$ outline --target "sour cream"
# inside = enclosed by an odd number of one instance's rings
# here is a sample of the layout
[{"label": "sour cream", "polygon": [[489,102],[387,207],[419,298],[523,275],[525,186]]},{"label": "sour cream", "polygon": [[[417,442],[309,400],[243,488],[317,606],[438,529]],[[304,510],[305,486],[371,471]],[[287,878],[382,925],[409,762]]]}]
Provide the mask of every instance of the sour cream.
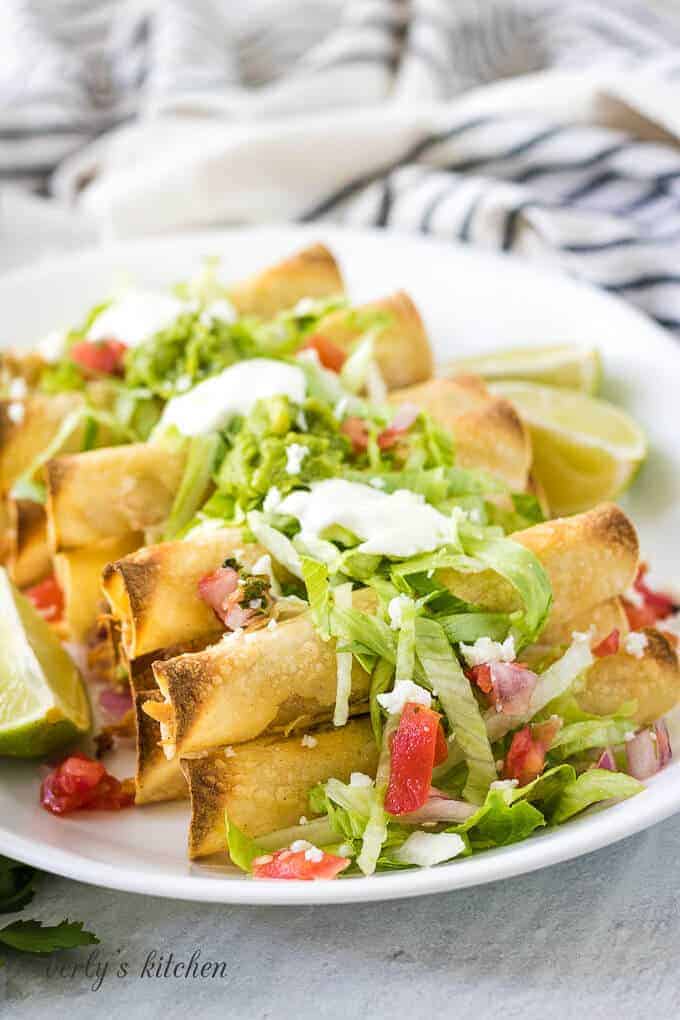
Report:
[{"label": "sour cream", "polygon": [[421,495],[405,490],[398,490],[391,494],[379,491],[368,485],[337,479],[331,479],[313,483],[310,491],[293,491],[281,502],[277,512],[293,516],[301,522],[301,539],[317,538],[326,528],[339,524],[363,540],[358,549],[362,552],[399,557],[406,557],[433,551],[444,543],[457,541],[456,522],[425,503]]},{"label": "sour cream", "polygon": [[281,395],[288,396],[293,402],[300,403],[305,399],[306,387],[304,373],[299,367],[271,359],[260,358],[247,360],[234,364],[219,374],[202,382],[187,392],[169,400],[165,407],[158,428],[162,429],[174,425],[183,435],[194,436],[222,429],[235,416],[248,414],[259,399]]},{"label": "sour cream", "polygon": [[186,311],[186,305],[175,297],[160,292],[139,290],[127,292],[102,311],[96,318],[87,335],[87,339],[93,341],[109,338],[116,338],[130,347],[137,346],[157,332],[171,325],[182,312]]}]

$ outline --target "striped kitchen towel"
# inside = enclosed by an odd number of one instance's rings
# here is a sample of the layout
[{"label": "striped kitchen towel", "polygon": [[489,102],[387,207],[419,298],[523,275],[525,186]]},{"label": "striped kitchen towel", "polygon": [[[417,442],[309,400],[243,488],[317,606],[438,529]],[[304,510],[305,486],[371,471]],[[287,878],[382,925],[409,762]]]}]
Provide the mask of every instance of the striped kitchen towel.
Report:
[{"label": "striped kitchen towel", "polygon": [[125,0],[4,0],[0,42],[0,175],[44,189],[87,216],[105,236],[125,236],[190,227],[288,219],[319,220],[420,231],[548,261],[631,300],[680,336],[680,11],[674,0],[317,0],[191,0]]}]

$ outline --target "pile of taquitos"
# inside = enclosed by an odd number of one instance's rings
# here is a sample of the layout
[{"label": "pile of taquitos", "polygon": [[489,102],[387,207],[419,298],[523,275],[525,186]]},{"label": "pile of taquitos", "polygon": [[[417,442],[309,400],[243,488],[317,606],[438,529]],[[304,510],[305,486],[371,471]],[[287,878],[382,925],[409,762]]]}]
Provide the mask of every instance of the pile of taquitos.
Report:
[{"label": "pile of taquitos", "polygon": [[[0,465],[7,520],[5,554],[18,584],[40,582],[53,562],[64,606],[61,626],[75,641],[88,638],[105,597],[110,662],[132,687],[138,740],[137,803],[191,797],[189,852],[194,858],[230,848],[232,859],[260,877],[327,877],[342,872],[429,864],[527,836],[539,826],[559,823],[594,802],[633,794],[670,754],[662,716],[679,701],[680,675],[671,632],[661,629],[673,603],[649,591],[640,575],[636,531],[621,510],[608,503],[571,519],[552,520],[532,481],[530,440],[515,410],[472,377],[431,380],[432,358],[420,315],[404,293],[357,309],[342,300],[340,275],[328,251],[317,246],[243,284],[218,291],[203,284],[182,297],[176,319],[121,354],[125,336],[97,336],[97,322],[113,309],[104,309],[72,338],[56,366],[7,357]],[[121,421],[125,397],[154,424],[146,434]],[[38,441],[51,457],[30,442],[33,409],[44,426]],[[74,416],[57,449],[50,449],[66,411]],[[82,344],[103,348],[113,372],[105,369]]]}]

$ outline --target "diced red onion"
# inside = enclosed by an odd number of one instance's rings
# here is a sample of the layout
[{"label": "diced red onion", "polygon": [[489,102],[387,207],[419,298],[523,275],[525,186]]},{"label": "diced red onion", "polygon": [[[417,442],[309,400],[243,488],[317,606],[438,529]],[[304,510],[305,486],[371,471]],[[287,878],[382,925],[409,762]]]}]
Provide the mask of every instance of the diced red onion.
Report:
[{"label": "diced red onion", "polygon": [[105,688],[100,694],[99,699],[99,703],[103,710],[116,721],[120,720],[132,707],[132,698],[129,690],[123,691],[116,690],[112,688]]},{"label": "diced red onion", "polygon": [[601,754],[596,763],[595,768],[613,771],[618,771],[614,754],[611,748],[607,747]]},{"label": "diced red onion", "polygon": [[392,420],[388,428],[396,432],[407,431],[414,423],[420,413],[420,409],[416,404],[406,402],[398,407]]},{"label": "diced red onion", "polygon": [[399,821],[408,824],[420,824],[438,822],[448,822],[459,823],[464,821],[477,810],[473,805],[449,797],[430,794],[428,800],[423,806],[412,812],[400,816]]},{"label": "diced red onion", "polygon": [[644,729],[635,734],[633,738],[626,742],[626,751],[629,773],[637,779],[642,780],[649,778],[657,772],[659,768],[656,743],[652,736],[652,732],[648,729]]},{"label": "diced red onion", "polygon": [[670,736],[666,722],[663,719],[654,724],[654,731],[656,738],[656,743],[658,763],[658,769],[663,768],[671,762],[672,758],[672,749],[670,740]]},{"label": "diced red onion", "polygon": [[524,716],[528,711],[532,695],[537,682],[537,675],[523,665],[516,663],[495,662],[490,664],[490,671],[496,705],[502,713],[515,716]]}]

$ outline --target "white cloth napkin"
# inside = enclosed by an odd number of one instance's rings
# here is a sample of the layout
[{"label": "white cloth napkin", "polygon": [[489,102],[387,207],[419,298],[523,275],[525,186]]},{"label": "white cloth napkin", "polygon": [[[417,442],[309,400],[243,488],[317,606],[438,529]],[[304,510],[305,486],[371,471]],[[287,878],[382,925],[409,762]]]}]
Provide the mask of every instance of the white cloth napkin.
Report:
[{"label": "white cloth napkin", "polygon": [[[72,206],[105,237],[269,220],[320,220],[421,231],[549,261],[636,302],[660,322],[680,332],[680,21],[669,11],[625,0],[357,0],[261,0],[240,6],[214,0],[167,0],[161,5],[97,0],[89,6],[89,35],[64,1],[5,0],[14,18],[13,59],[0,75],[0,169],[11,178],[20,154],[23,178],[31,183],[58,161],[49,185],[53,195]],[[27,80],[19,85],[27,49],[45,54]],[[43,145],[43,164],[36,162],[37,146]]]}]

